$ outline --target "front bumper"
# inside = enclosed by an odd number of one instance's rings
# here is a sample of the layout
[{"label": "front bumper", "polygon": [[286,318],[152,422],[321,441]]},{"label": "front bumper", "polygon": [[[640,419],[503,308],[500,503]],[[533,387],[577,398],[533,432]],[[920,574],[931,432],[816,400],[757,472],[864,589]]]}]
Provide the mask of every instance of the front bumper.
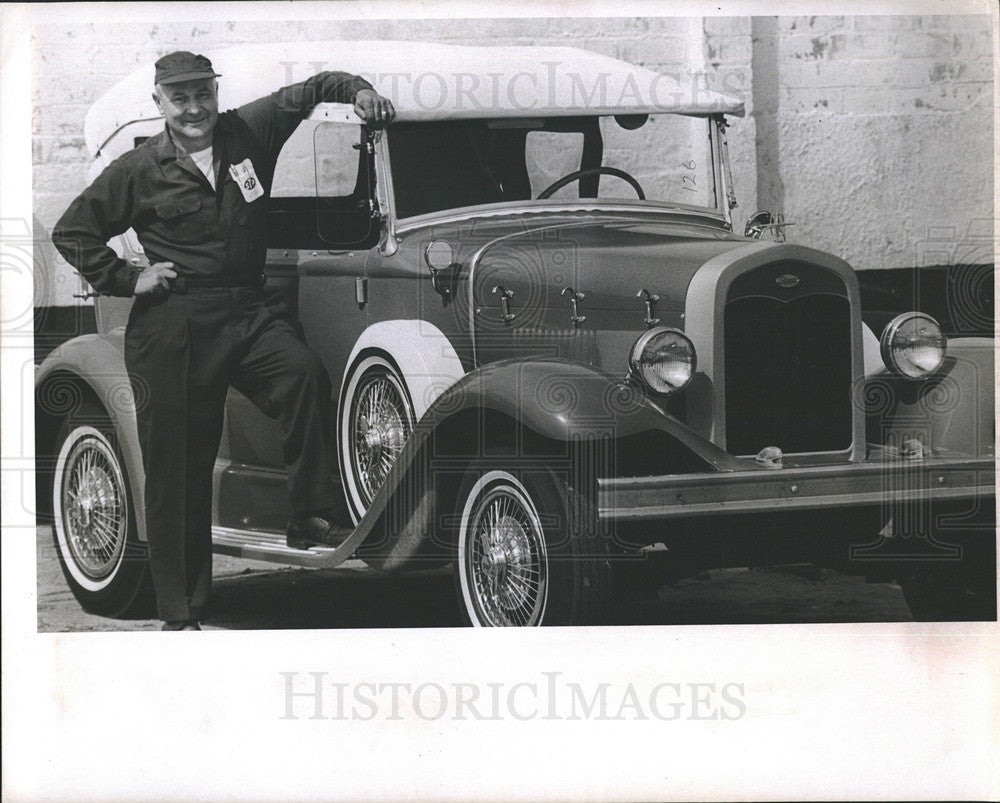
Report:
[{"label": "front bumper", "polygon": [[888,460],[770,470],[758,469],[716,472],[712,474],[651,476],[598,480],[598,508],[601,519],[620,522],[757,513],[889,506],[905,502],[927,503],[987,497],[993,499],[995,492],[995,463],[982,458],[962,460],[933,458],[916,460]]}]

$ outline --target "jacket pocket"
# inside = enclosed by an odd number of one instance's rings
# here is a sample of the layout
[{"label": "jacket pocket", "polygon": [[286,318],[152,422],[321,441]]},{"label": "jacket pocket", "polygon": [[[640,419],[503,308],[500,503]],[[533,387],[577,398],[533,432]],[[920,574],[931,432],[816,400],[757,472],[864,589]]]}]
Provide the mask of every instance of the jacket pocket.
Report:
[{"label": "jacket pocket", "polygon": [[154,208],[166,239],[181,243],[196,243],[205,239],[205,226],[200,213],[202,206],[202,202],[200,198],[183,196],[159,202]]}]

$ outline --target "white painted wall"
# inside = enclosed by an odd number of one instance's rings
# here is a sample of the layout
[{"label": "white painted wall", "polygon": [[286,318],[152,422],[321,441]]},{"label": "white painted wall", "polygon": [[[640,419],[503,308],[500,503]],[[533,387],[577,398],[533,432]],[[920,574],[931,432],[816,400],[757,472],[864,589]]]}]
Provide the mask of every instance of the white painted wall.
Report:
[{"label": "white painted wall", "polygon": [[[288,41],[350,38],[403,39],[480,44],[546,44],[579,46],[684,77],[745,98],[750,116],[732,124],[729,140],[740,207],[735,211],[738,226],[760,205],[782,212],[797,225],[788,228],[788,239],[831,250],[861,269],[914,266],[930,230],[951,231],[956,238],[975,221],[993,217],[992,64],[988,16],[897,17],[653,18],[514,20],[387,20],[141,24],[41,25],[35,29],[33,120],[34,211],[39,229],[50,228],[86,182],[88,160],[83,141],[83,118],[90,104],[130,70],[173,49],[206,50],[254,41]],[[77,303],[71,296],[82,287],[73,270],[48,251],[35,302],[41,306]]]}]

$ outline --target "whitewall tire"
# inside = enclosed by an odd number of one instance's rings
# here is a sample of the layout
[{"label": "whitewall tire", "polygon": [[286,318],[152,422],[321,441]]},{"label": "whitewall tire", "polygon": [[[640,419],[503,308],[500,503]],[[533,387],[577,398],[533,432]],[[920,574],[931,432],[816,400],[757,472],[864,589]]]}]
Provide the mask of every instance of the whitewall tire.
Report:
[{"label": "whitewall tire", "polygon": [[338,452],[342,479],[352,519],[356,523],[363,517],[414,428],[413,405],[405,383],[394,363],[382,354],[370,353],[362,357],[351,369],[342,394],[338,419]]},{"label": "whitewall tire", "polygon": [[52,485],[52,506],[54,517],[54,542],[64,575],[71,590],[83,607],[90,612],[108,616],[118,616],[147,610],[151,601],[151,584],[146,546],[137,539],[133,502],[112,426],[105,413],[94,405],[83,405],[80,410],[65,422],[59,436]]}]

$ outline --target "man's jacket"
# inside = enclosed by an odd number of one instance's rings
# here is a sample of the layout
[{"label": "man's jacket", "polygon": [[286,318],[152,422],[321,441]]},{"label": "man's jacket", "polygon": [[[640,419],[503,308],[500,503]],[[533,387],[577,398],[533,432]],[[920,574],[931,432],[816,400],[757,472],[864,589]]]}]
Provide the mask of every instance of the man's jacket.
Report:
[{"label": "man's jacket", "polygon": [[[176,147],[166,128],[111,163],[83,193],[75,199],[53,229],[52,240],[65,259],[78,270],[97,293],[131,297],[141,268],[120,259],[106,243],[113,237],[133,227],[151,263],[171,261],[180,277],[243,276],[252,284],[262,273],[266,255],[267,205],[275,164],[283,143],[319,102],[353,102],[358,91],[372,86],[359,77],[339,72],[324,72],[238,108],[220,114],[213,135],[213,156],[220,163],[215,190],[188,155]],[[230,174],[229,166],[242,164],[248,158],[265,194],[248,202]]]}]

